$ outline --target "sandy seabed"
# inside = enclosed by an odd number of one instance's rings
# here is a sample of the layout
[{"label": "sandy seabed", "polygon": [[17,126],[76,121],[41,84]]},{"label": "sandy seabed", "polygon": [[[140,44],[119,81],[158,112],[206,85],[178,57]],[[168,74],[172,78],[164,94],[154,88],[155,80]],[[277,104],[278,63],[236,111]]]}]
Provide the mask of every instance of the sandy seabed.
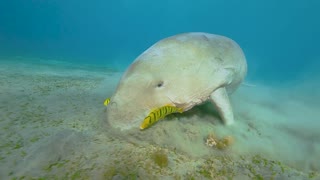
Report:
[{"label": "sandy seabed", "polygon": [[[117,132],[106,123],[103,102],[105,98],[111,96],[120,78],[122,73],[107,67],[73,64],[64,62],[18,58],[14,60],[0,60],[0,179],[242,179],[320,179],[320,127],[319,94],[311,93],[316,91],[313,82],[286,87],[274,87],[262,84],[251,86],[242,85],[237,92],[230,97],[234,108],[236,123],[227,127],[222,124],[212,105],[208,103],[196,107],[182,114],[173,114],[143,132],[139,128],[124,132]],[[211,147],[206,144],[208,137],[219,142],[226,138],[230,139],[221,146],[214,145]],[[314,90],[305,91],[309,88]]]}]

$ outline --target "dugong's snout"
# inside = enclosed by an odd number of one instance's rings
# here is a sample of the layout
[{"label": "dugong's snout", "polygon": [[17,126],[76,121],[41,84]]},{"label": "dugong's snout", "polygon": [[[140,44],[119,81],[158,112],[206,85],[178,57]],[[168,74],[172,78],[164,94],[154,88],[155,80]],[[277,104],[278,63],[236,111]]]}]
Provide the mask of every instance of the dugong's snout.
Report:
[{"label": "dugong's snout", "polygon": [[111,127],[120,129],[121,130],[125,130],[133,128],[138,128],[144,117],[142,116],[145,114],[143,109],[137,106],[132,105],[128,102],[122,102],[112,101],[112,99],[109,105],[108,103],[106,115],[107,122]]}]

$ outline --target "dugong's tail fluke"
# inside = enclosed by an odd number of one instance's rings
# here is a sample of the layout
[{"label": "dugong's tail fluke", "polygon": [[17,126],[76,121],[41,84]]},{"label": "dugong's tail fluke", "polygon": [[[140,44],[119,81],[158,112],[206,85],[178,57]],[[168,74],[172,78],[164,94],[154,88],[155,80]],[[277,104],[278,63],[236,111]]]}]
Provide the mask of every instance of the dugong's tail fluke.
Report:
[{"label": "dugong's tail fluke", "polygon": [[223,121],[226,125],[230,125],[234,123],[234,118],[233,114],[232,107],[229,100],[228,94],[225,88],[224,87],[220,87],[222,88],[219,88],[212,93],[210,97],[211,102],[214,104],[220,115]]}]

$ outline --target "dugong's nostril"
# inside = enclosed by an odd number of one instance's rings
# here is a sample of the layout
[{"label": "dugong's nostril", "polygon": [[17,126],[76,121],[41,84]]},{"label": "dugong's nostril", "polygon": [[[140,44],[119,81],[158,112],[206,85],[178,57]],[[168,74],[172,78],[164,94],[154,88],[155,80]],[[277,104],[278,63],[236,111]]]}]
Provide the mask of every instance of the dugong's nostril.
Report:
[{"label": "dugong's nostril", "polygon": [[106,108],[108,113],[113,112],[117,109],[117,103],[113,101],[110,101],[110,102]]},{"label": "dugong's nostril", "polygon": [[113,102],[110,103],[110,105],[115,106],[113,107],[117,106],[117,103],[113,101]]}]

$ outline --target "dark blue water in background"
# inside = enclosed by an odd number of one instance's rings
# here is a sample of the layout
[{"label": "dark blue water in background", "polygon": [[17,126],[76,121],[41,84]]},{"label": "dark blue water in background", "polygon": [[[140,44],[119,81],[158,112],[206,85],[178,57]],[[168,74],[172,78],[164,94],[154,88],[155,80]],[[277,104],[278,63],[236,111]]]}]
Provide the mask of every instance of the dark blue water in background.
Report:
[{"label": "dark blue water in background", "polygon": [[124,68],[129,64],[143,51],[157,41],[163,38],[180,33],[194,31],[199,31],[225,35],[237,41],[244,50],[248,60],[249,68],[249,76],[253,79],[271,82],[294,80],[320,61],[320,0],[290,0],[285,1],[273,0],[258,1],[250,0],[197,0],[164,0],[160,1],[138,0],[98,0],[94,1],[72,0],[0,0],[0,57],[7,57],[21,56],[72,61],[78,63],[89,63],[116,66]]}]

